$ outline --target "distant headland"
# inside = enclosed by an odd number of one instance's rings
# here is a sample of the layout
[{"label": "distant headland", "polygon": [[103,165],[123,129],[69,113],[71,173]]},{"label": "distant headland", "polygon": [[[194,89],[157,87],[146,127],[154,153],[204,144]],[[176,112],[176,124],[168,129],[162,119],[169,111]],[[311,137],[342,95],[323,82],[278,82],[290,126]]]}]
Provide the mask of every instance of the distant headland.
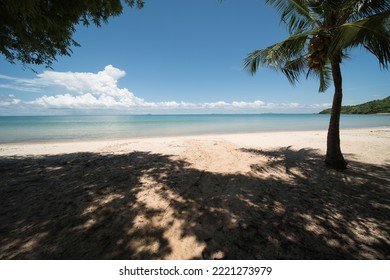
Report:
[{"label": "distant headland", "polygon": [[[341,111],[342,114],[390,114],[390,96],[380,100],[375,100],[361,104],[352,106],[342,106]],[[319,112],[319,114],[330,114],[331,110],[330,108]]]}]

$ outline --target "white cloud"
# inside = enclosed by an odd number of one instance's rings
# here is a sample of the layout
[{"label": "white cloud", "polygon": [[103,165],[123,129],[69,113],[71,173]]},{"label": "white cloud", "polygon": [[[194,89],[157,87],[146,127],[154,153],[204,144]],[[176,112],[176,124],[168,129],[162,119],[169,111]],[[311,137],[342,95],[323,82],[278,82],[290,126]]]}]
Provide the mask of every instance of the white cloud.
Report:
[{"label": "white cloud", "polygon": [[27,103],[29,104],[41,106],[45,108],[64,108],[75,109],[73,108],[81,109],[85,108],[85,109],[118,108],[124,108],[139,107],[144,105],[144,102],[130,94],[119,97],[112,96],[107,94],[95,95],[91,93],[87,93],[78,95],[72,95],[68,93],[60,95],[50,96],[45,95],[41,97]]},{"label": "white cloud", "polygon": [[2,83],[0,84],[0,88],[12,89],[13,90],[29,92],[39,92],[42,85],[38,84],[40,83],[34,79],[22,79],[4,75],[0,75],[0,79],[9,81],[9,83]]},{"label": "white cloud", "polygon": [[27,87],[21,86],[10,84],[0,84],[0,88],[10,89],[19,91],[32,92],[38,92],[38,89],[34,87]]},{"label": "white cloud", "polygon": [[124,110],[129,113],[136,111],[148,111],[155,112],[160,110],[165,111],[173,110],[180,111],[198,111],[202,112],[221,111],[225,110],[232,111],[247,111],[256,112],[286,109],[296,109],[321,108],[320,104],[305,106],[295,103],[268,103],[258,100],[252,102],[238,101],[229,102],[223,101],[204,103],[179,102],[175,101],[155,102],[148,102],[141,98],[137,97],[127,89],[118,87],[118,80],[126,75],[125,71],[121,70],[108,64],[103,70],[96,73],[76,72],[65,72],[45,71],[33,79],[21,79],[3,75],[0,75],[0,79],[11,82],[7,84],[0,84],[0,87],[13,89],[23,91],[32,91],[36,92],[48,87],[53,86],[61,87],[65,89],[66,93],[54,95],[44,95],[31,101],[23,101],[13,96],[0,97],[0,106],[8,108],[22,106],[37,110],[48,109],[60,109],[99,110],[103,109],[120,110]]},{"label": "white cloud", "polygon": [[63,72],[45,71],[41,74],[38,74],[36,81],[41,84],[46,85],[53,85],[62,86],[69,90],[80,94],[89,93],[96,95],[105,94],[116,96],[121,96],[130,93],[125,89],[119,89],[117,86],[117,81],[121,78],[125,76],[125,72],[110,65],[107,65],[104,70],[99,72],[96,74],[92,73],[72,72]]},{"label": "white cloud", "polygon": [[14,97],[14,95],[11,94],[5,97],[0,97],[0,106],[11,106],[20,104],[23,101]]}]

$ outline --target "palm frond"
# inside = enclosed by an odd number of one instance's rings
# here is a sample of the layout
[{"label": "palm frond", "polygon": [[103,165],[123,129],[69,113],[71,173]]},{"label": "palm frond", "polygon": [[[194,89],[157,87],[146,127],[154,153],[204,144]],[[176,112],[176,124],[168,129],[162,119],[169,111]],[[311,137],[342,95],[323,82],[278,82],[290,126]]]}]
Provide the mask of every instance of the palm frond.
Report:
[{"label": "palm frond", "polygon": [[293,34],[299,31],[311,29],[321,25],[321,22],[315,17],[313,15],[308,5],[308,1],[302,0],[266,0],[266,3],[271,5],[275,7],[281,14],[281,21],[285,23],[288,27],[289,33]]},{"label": "palm frond", "polygon": [[307,69],[306,78],[313,76],[319,79],[320,84],[319,91],[324,92],[330,86],[332,79],[332,70],[329,63],[336,60],[339,64],[347,55],[348,51],[354,47],[363,46],[376,56],[382,68],[387,69],[390,62],[390,0],[266,0],[266,3],[274,7],[281,15],[281,22],[286,23],[291,36],[281,42],[260,50],[249,53],[244,62],[244,68],[255,74],[259,67],[268,67],[282,72],[293,86]]},{"label": "palm frond", "polygon": [[305,44],[308,38],[314,31],[300,34],[296,34],[289,37],[281,42],[260,50],[257,50],[247,55],[244,62],[244,69],[249,70],[253,74],[255,74],[259,67],[268,67],[273,68],[277,70],[281,70],[286,63],[295,59],[298,57],[302,56],[305,51]]},{"label": "palm frond", "polygon": [[390,62],[390,32],[389,23],[390,11],[388,11],[383,13],[357,21],[345,23],[336,29],[332,42],[329,48],[329,56],[331,57],[343,50],[358,46],[363,46],[365,47],[378,58],[381,67],[387,69]]},{"label": "palm frond", "polygon": [[[325,0],[319,2],[323,2],[324,9],[324,13],[328,15],[328,19],[333,20],[332,24],[337,25],[337,26],[348,22],[353,22],[382,13],[390,10],[390,0],[341,0],[343,1],[335,0]],[[338,21],[334,22],[335,19],[333,15],[337,15],[337,20]]]},{"label": "palm frond", "polygon": [[[339,25],[340,23],[344,23],[344,17],[347,18],[351,15],[348,11],[347,13],[347,8],[348,6],[346,2],[350,1],[348,0],[342,0],[344,1],[336,0],[326,0],[322,1],[317,2],[321,2],[322,12],[320,15],[323,18],[324,26],[328,27],[330,26]],[[352,0],[355,1],[356,3],[356,0]]]},{"label": "palm frond", "polygon": [[355,21],[368,17],[383,13],[390,10],[390,0],[346,0],[342,1],[349,5],[350,13],[351,11],[351,16],[350,20]]},{"label": "palm frond", "polygon": [[301,56],[297,58],[292,60],[285,63],[281,70],[282,72],[287,78],[292,85],[295,85],[297,81],[298,81],[300,77],[307,69],[307,61],[306,56]]},{"label": "palm frond", "polygon": [[321,68],[317,71],[312,71],[312,74],[318,78],[320,83],[319,88],[319,92],[324,92],[328,89],[332,82],[332,80],[331,69],[329,65],[325,65],[325,66]]}]

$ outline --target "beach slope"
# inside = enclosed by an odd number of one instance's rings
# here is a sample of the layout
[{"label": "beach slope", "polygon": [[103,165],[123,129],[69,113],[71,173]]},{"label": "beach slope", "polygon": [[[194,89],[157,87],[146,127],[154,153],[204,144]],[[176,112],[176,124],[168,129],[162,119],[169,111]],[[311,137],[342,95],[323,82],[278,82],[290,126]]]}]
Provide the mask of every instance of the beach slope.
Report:
[{"label": "beach slope", "polygon": [[323,162],[326,144],[326,131],[282,132],[174,137],[83,142],[61,142],[0,144],[0,259],[390,259],[390,129],[386,128],[344,130],[341,133],[342,149],[349,164],[349,170],[339,172],[326,168]]}]

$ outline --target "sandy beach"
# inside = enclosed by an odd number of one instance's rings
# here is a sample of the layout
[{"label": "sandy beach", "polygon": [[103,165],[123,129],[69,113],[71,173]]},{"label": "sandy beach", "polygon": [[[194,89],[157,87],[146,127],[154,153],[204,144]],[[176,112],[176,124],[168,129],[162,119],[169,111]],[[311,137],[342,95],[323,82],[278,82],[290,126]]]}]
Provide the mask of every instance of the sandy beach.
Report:
[{"label": "sandy beach", "polygon": [[133,139],[81,142],[60,142],[0,144],[0,259],[390,259],[390,128],[342,129],[341,136],[342,150],[350,166],[345,172],[338,172],[325,167],[323,163],[326,145],[326,131],[277,132]]}]

